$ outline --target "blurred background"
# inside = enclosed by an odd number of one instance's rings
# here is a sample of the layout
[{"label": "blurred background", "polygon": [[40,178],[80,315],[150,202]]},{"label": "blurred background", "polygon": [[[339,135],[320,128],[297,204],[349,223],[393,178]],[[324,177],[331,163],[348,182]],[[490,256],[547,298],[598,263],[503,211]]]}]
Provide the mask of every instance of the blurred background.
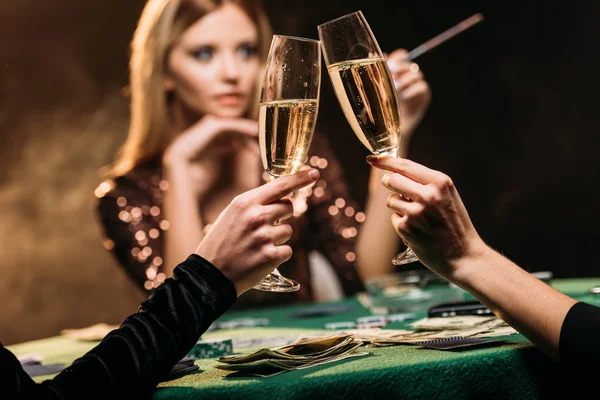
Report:
[{"label": "blurred background", "polygon": [[[410,49],[474,13],[483,12],[486,21],[417,59],[433,91],[433,104],[412,140],[409,157],[452,176],[481,235],[490,245],[530,271],[552,270],[556,277],[600,276],[597,255],[600,219],[595,207],[600,195],[597,152],[600,147],[600,116],[596,100],[599,84],[600,57],[595,39],[600,36],[600,2],[546,3],[531,1],[456,1],[445,7],[430,2],[330,0],[264,1],[276,33],[317,38],[316,25],[361,8],[385,52],[401,47]],[[145,0],[2,0],[0,10],[0,341],[9,344],[58,334],[60,329],[81,327],[98,322],[117,323],[135,310],[144,297],[104,248],[94,212],[94,189],[103,179],[98,169],[109,163],[126,136],[128,121],[127,77],[128,45]],[[335,99],[328,77],[324,75],[317,132],[328,136],[347,171],[355,199],[364,203],[369,169],[363,158],[368,154],[350,130]]]}]

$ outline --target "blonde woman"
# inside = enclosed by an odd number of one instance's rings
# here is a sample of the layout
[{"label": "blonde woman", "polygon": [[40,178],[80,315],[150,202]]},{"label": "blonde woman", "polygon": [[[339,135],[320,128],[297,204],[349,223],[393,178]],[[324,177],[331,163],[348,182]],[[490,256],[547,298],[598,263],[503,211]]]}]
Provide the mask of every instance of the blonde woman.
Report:
[{"label": "blonde woman", "polygon": [[[257,84],[272,36],[265,14],[257,0],[150,0],[143,11],[132,43],[131,70],[131,122],[128,137],[112,169],[111,178],[97,187],[98,211],[107,238],[105,242],[136,282],[146,290],[152,290],[173,273],[169,267],[183,260],[202,239],[218,216],[234,197],[264,183],[257,140],[257,123],[255,118]],[[302,290],[286,294],[249,291],[237,306],[255,306],[314,300],[309,254],[316,250],[328,259],[346,296],[362,288],[361,279],[389,269],[391,259],[397,250],[398,238],[389,226],[390,213],[383,206],[388,193],[379,185],[372,185],[365,216],[348,196],[348,189],[339,164],[324,139],[317,135],[313,142],[309,164],[320,169],[321,179],[307,194],[304,212],[291,222],[295,233],[290,241],[295,257],[280,267],[281,273],[299,282]],[[404,61],[403,51],[396,51],[389,60],[405,111],[404,119],[407,138],[423,116],[431,98],[429,88],[415,65]]]}]

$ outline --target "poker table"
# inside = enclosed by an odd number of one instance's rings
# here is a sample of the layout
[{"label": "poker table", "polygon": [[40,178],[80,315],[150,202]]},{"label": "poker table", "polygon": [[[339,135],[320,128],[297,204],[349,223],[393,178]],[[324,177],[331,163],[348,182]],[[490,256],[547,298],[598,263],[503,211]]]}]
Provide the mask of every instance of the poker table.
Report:
[{"label": "poker table", "polygon": [[[369,355],[305,369],[287,372],[267,378],[251,377],[228,377],[229,372],[215,368],[216,360],[197,360],[199,370],[177,379],[161,383],[152,399],[185,399],[200,398],[221,399],[242,398],[246,399],[297,398],[436,398],[525,398],[530,399],[550,397],[558,390],[561,380],[558,366],[520,334],[501,338],[506,340],[503,345],[458,351],[442,351],[407,345],[375,348],[365,348]],[[350,306],[347,311],[333,315],[297,318],[293,313],[316,305],[286,306],[257,310],[226,313],[219,321],[235,320],[241,318],[268,318],[269,326],[239,328],[207,332],[202,339],[275,337],[331,332],[324,330],[325,323],[352,320],[372,313],[354,298],[349,298],[333,304]],[[16,354],[39,353],[45,357],[45,363],[70,363],[95,346],[97,342],[80,342],[63,337],[54,337],[7,347]],[[600,301],[587,292],[591,287],[600,285],[600,278],[553,280],[552,287],[579,300],[600,305]],[[395,329],[410,328],[406,323],[396,322],[385,327]],[[418,318],[427,317],[426,309],[415,312]],[[51,375],[34,378],[38,383]],[[244,353],[252,349],[233,349]]]}]

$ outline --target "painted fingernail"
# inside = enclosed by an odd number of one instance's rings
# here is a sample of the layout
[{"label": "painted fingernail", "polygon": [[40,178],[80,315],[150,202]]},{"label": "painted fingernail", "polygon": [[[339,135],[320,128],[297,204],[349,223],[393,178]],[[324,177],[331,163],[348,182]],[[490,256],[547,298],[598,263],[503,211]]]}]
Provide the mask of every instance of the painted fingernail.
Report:
[{"label": "painted fingernail", "polygon": [[312,169],[308,172],[308,176],[313,180],[314,180],[318,179],[320,175],[318,171],[316,169]]},{"label": "painted fingernail", "polygon": [[376,163],[378,157],[374,155],[369,155],[366,157],[366,161],[371,164]]}]

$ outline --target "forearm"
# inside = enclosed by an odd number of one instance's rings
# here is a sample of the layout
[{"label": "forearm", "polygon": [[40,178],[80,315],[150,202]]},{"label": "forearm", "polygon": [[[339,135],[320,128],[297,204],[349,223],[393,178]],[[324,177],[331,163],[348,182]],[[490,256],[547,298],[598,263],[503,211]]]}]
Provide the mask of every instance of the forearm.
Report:
[{"label": "forearm", "polygon": [[195,250],[204,237],[203,227],[199,209],[199,202],[190,182],[186,168],[182,165],[172,165],[165,168],[165,177],[169,183],[169,188],[165,193],[163,206],[165,217],[169,224],[169,230],[165,233],[164,248],[165,261],[163,264],[165,268],[164,272],[169,278],[172,274],[173,268]]},{"label": "forearm", "polygon": [[391,261],[398,249],[399,239],[393,227],[390,223],[390,219],[393,212],[386,207],[387,197],[392,193],[380,184],[381,179],[386,172],[376,169],[372,169],[370,178],[369,193],[366,204],[365,213],[367,218],[361,226],[356,245],[357,263],[357,269],[363,281],[393,272]]},{"label": "forearm", "polygon": [[191,256],[175,270],[174,278],[168,280],[156,290],[149,300],[142,304],[139,312],[127,318],[120,328],[110,333],[98,346],[81,358],[51,381],[44,383],[55,387],[63,394],[65,399],[110,397],[127,395],[137,398],[147,395],[170,370],[177,361],[184,357],[208,326],[235,302],[237,296],[233,284],[207,261],[197,256]]},{"label": "forearm", "polygon": [[558,350],[561,328],[569,310],[577,301],[557,291],[533,276],[490,248],[485,247],[479,255],[466,260],[460,261],[455,274],[449,279],[474,295],[493,312],[520,332],[554,358],[558,358]]}]

